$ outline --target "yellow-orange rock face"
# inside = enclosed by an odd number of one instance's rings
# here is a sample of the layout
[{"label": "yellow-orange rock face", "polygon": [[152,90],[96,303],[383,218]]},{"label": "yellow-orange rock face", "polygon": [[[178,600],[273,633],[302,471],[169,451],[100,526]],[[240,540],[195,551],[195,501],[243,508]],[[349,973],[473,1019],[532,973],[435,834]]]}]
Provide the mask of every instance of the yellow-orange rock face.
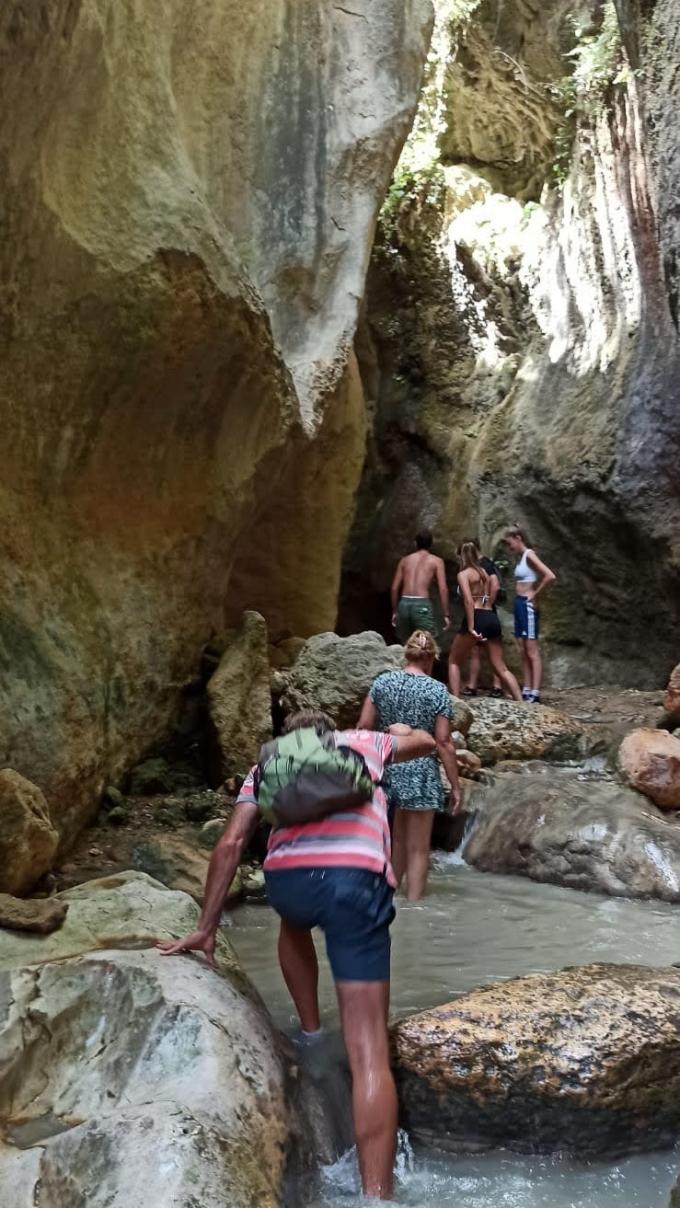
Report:
[{"label": "yellow-orange rock face", "polygon": [[62,838],[68,842],[108,784],[166,729],[205,640],[252,606],[265,614],[273,637],[310,633],[334,623],[340,556],[363,457],[365,420],[362,395],[351,350],[375,217],[415,105],[430,21],[429,0],[362,0],[350,10],[313,0],[149,0],[58,0],[39,7],[10,0],[0,10],[0,427],[4,438],[0,495],[0,739],[5,760],[44,789]]}]

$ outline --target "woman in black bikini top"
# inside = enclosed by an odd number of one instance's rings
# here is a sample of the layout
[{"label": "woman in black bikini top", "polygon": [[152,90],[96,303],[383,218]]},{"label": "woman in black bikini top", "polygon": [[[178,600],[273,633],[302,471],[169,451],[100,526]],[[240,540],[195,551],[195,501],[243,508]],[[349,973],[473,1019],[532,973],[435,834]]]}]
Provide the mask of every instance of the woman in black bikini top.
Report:
[{"label": "woman in black bikini top", "polygon": [[451,693],[460,696],[461,678],[461,665],[469,655],[475,642],[486,644],[492,668],[510,695],[516,700],[521,701],[522,697],[517,681],[504,662],[502,647],[502,634],[498,616],[493,610],[489,597],[489,577],[480,564],[478,550],[473,542],[465,542],[461,547],[459,558],[460,569],[457,579],[465,610],[465,616],[459,631],[456,635],[449,656],[449,681]]}]

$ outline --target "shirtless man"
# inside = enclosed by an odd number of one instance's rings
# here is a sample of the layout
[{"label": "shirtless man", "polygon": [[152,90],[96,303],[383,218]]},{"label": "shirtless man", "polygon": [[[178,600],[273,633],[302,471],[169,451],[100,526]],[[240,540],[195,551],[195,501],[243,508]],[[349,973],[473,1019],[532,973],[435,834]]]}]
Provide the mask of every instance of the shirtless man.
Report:
[{"label": "shirtless man", "polygon": [[449,625],[449,596],[443,560],[431,553],[432,535],[427,529],[416,534],[416,551],[406,556],[399,561],[391,587],[392,619],[400,644],[404,644],[415,630],[424,629],[437,637],[437,629],[429,593],[432,580],[436,577],[443,615],[444,627]]}]

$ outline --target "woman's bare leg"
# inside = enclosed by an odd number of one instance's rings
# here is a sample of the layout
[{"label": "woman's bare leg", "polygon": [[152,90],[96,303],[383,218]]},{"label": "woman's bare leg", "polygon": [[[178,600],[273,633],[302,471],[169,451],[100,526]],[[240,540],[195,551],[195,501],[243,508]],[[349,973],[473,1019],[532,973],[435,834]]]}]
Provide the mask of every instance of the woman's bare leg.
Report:
[{"label": "woman's bare leg", "polygon": [[542,661],[540,651],[539,643],[537,639],[526,639],[524,644],[526,649],[526,657],[528,661],[529,669],[529,685],[533,691],[539,692],[542,678]]},{"label": "woman's bare leg", "polygon": [[404,811],[407,816],[407,901],[414,901],[420,899],[425,891],[429,869],[429,861],[434,810],[414,810]]},{"label": "woman's bare leg", "polygon": [[488,651],[491,664],[494,671],[506,689],[512,696],[514,700],[522,701],[522,695],[517,680],[507,667],[504,661],[501,641],[497,639],[491,639],[487,645]]},{"label": "woman's bare leg", "polygon": [[397,807],[394,816],[392,843],[392,864],[398,889],[400,887],[407,867],[407,823],[408,813]]},{"label": "woman's bare leg", "polygon": [[524,639],[517,639],[518,644],[522,660],[523,668],[523,686],[525,690],[531,690],[532,671],[530,662],[527,651],[527,641]]},{"label": "woman's bare leg", "polygon": [[476,691],[478,683],[480,670],[480,655],[479,646],[475,644],[470,654],[468,673],[468,681],[467,686],[469,690]]},{"label": "woman's bare leg", "polygon": [[461,684],[461,666],[471,649],[475,644],[475,639],[470,635],[456,634],[449,656],[449,687],[452,694],[456,696],[460,696]]}]

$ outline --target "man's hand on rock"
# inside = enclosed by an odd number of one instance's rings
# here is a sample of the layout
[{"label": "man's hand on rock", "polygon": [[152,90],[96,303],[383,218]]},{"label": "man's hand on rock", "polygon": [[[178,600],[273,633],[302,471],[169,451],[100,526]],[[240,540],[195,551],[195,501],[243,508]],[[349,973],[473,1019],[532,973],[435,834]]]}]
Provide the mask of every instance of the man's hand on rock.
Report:
[{"label": "man's hand on rock", "polygon": [[449,801],[450,811],[453,816],[460,814],[462,803],[462,794],[459,786],[451,789],[450,797]]},{"label": "man's hand on rock", "polygon": [[192,951],[202,951],[208,964],[212,968],[216,968],[214,955],[216,943],[216,933],[197,930],[180,939],[173,941],[159,941],[156,946],[163,955],[171,955],[184,953]]}]

